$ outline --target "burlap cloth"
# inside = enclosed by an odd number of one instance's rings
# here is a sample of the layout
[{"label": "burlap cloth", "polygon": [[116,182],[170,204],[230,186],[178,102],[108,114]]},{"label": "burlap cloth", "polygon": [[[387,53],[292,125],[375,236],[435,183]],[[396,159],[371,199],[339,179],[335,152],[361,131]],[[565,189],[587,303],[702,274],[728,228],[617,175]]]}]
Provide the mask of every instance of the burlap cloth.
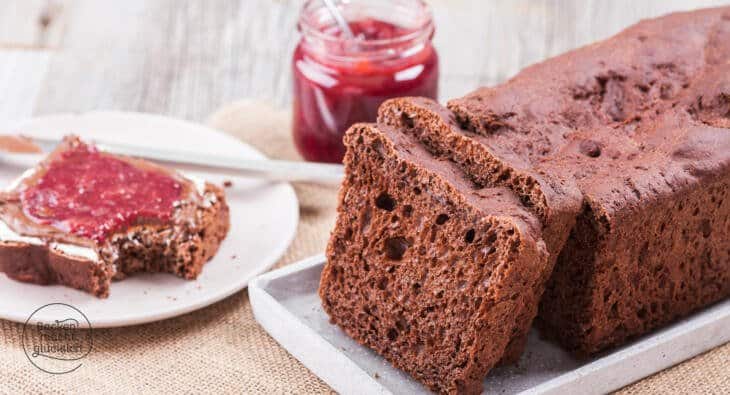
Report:
[{"label": "burlap cloth", "polygon": [[[332,390],[293,358],[260,328],[253,317],[247,293],[243,291],[219,303],[191,314],[157,323],[127,328],[94,331],[94,351],[88,356],[82,368],[70,374],[53,376],[41,372],[28,362],[21,346],[22,325],[0,320],[0,393],[88,392],[95,393],[196,393],[200,392],[293,393],[328,393]],[[212,116],[210,122],[215,127],[237,136],[276,158],[298,158],[289,138],[289,116],[261,103],[243,102],[226,107]],[[730,343],[726,345],[648,378],[621,391],[625,393],[730,393]],[[332,188],[297,185],[296,189],[301,205],[301,220],[296,238],[277,266],[282,266],[323,251],[334,217],[336,190]]]}]

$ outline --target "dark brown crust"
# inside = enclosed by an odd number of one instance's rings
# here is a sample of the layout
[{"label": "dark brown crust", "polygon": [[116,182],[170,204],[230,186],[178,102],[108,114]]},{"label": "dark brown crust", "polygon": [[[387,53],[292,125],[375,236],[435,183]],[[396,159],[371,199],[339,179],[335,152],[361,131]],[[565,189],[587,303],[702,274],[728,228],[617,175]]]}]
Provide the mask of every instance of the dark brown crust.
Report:
[{"label": "dark brown crust", "polygon": [[[110,282],[114,279],[120,279],[137,272],[162,272],[171,273],[186,279],[195,279],[200,273],[204,264],[215,255],[229,228],[229,209],[222,189],[207,182],[203,193],[198,192],[193,182],[176,173],[148,162],[129,158],[121,158],[139,166],[160,169],[179,179],[185,185],[186,197],[176,204],[170,223],[160,223],[156,220],[139,220],[135,225],[111,235],[102,244],[61,232],[48,226],[37,225],[24,215],[15,191],[4,192],[0,201],[0,219],[18,234],[42,240],[40,245],[0,240],[0,271],[19,281],[44,285],[59,284],[82,290],[101,298],[108,298]],[[100,258],[99,262],[86,258],[68,255],[52,247],[55,242],[92,248]],[[67,138],[62,146],[40,165],[40,170],[23,182],[33,182],[42,171],[44,165],[63,150],[79,142],[74,138]]]},{"label": "dark brown crust", "polygon": [[432,156],[414,139],[386,126],[356,125],[345,136],[347,151],[345,159],[348,177],[341,189],[338,220],[327,250],[328,260],[321,277],[320,294],[325,310],[335,322],[357,341],[375,350],[391,362],[438,392],[478,393],[484,376],[501,358],[509,342],[529,328],[533,316],[521,313],[525,304],[537,305],[537,295],[550,271],[547,249],[542,241],[539,220],[522,208],[517,198],[506,188],[482,188],[473,184],[458,167]]},{"label": "dark brown crust", "polygon": [[37,245],[13,242],[0,242],[0,273],[4,273],[10,278],[18,281],[43,285],[60,284],[87,292],[101,298],[106,298],[109,294],[109,285],[115,272],[113,266],[63,254],[59,251],[55,251],[47,245]]}]

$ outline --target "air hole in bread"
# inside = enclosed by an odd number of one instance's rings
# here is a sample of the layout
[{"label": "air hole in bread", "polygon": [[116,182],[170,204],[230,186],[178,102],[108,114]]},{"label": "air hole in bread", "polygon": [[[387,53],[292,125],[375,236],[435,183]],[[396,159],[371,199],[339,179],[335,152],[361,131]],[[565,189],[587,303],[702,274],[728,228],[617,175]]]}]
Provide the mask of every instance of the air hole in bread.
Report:
[{"label": "air hole in bread", "polygon": [[437,217],[436,222],[437,225],[442,225],[448,221],[449,217],[447,214],[441,214]]},{"label": "air hole in bread", "polygon": [[601,154],[601,146],[598,142],[591,140],[585,140],[580,143],[579,148],[580,152],[584,155],[588,157],[595,158],[599,157]]},{"label": "air hole in bread", "polygon": [[473,229],[471,229],[467,231],[465,235],[465,240],[467,243],[471,243],[474,241],[475,235],[475,230]]},{"label": "air hole in bread", "polygon": [[384,156],[384,149],[383,142],[380,140],[375,140],[372,145],[372,147],[378,155],[381,160]]},{"label": "air hole in bread", "polygon": [[394,260],[401,260],[409,245],[408,241],[402,237],[396,237],[392,238],[385,239],[385,253],[388,258]]},{"label": "air hole in bread", "polygon": [[401,115],[401,123],[404,127],[409,129],[413,129],[415,125],[414,118],[408,114],[404,112]]},{"label": "air hole in bread", "polygon": [[508,170],[504,170],[500,175],[498,179],[499,182],[504,182],[508,180],[511,176],[511,170],[507,169]]},{"label": "air hole in bread", "polygon": [[383,192],[377,197],[375,202],[377,207],[384,210],[389,211],[393,211],[396,206],[396,201],[387,193]]}]

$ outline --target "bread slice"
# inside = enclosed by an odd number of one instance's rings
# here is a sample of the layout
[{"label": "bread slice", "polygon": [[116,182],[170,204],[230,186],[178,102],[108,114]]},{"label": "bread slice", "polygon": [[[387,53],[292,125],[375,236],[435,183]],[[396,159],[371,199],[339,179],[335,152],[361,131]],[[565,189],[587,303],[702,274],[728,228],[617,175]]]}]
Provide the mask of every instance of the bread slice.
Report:
[{"label": "bread slice", "polygon": [[[110,281],[138,272],[166,272],[187,279],[195,279],[200,273],[203,266],[217,251],[229,228],[229,212],[222,189],[212,184],[196,180],[143,160],[107,154],[73,136],[65,138],[61,145],[35,168],[29,170],[0,195],[0,271],[19,281],[40,284],[60,284],[85,291],[102,298],[108,297]],[[111,166],[115,171],[101,171],[80,155],[91,155],[106,167]],[[164,197],[154,191],[164,185],[176,194]],[[53,179],[67,174],[73,175],[60,182]],[[88,200],[85,189],[96,196]],[[129,185],[138,185],[136,191]],[[112,201],[119,207],[110,206]]]},{"label": "bread slice", "polygon": [[[544,273],[549,276],[575,222],[575,218],[582,206],[582,196],[575,181],[570,177],[565,177],[530,166],[529,162],[517,154],[518,150],[506,152],[502,147],[492,145],[489,138],[461,129],[451,112],[431,99],[423,98],[399,98],[387,101],[380,107],[378,120],[418,139],[431,153],[451,160],[472,182],[485,187],[504,187],[515,193],[525,208],[536,216],[542,224],[542,234],[550,256],[548,268]],[[524,326],[521,334],[513,338],[502,362],[506,364],[516,362],[524,351],[530,326]],[[531,321],[537,314],[538,302],[543,293],[547,277],[540,281],[541,286],[534,292],[535,300],[525,302],[520,314],[524,321]]]},{"label": "bread slice", "polygon": [[533,319],[520,313],[526,303],[535,311],[539,292],[551,269],[539,219],[524,208],[512,192],[504,188],[483,188],[466,177],[460,168],[446,159],[434,157],[415,138],[384,125],[361,124],[352,127],[345,136],[346,154],[346,178],[340,193],[337,223],[327,250],[328,260],[321,277],[320,294],[324,308],[334,322],[357,341],[373,349],[395,365],[438,392],[478,393],[485,375],[502,358],[511,339],[524,333]]}]

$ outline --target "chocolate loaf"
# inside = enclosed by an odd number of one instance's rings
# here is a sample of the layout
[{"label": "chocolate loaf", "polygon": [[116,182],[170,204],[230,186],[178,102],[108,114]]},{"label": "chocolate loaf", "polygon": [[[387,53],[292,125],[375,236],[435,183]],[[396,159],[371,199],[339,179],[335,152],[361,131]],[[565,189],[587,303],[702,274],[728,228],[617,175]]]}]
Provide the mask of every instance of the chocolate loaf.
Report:
[{"label": "chocolate loaf", "polygon": [[[341,192],[338,221],[328,249],[328,261],[321,282],[322,303],[334,322],[360,342],[372,348],[438,392],[478,392],[479,379],[498,359],[508,363],[519,358],[533,316],[542,332],[581,356],[618,345],[730,295],[730,7],[675,14],[639,23],[612,38],[530,67],[503,85],[478,90],[443,107],[425,98],[392,99],[381,107],[377,126],[358,126],[347,132],[347,179]],[[422,290],[424,273],[455,301],[475,296],[474,290],[461,288],[462,281],[441,267],[459,268],[480,262],[481,257],[460,256],[458,263],[438,257],[464,253],[457,238],[479,218],[490,218],[507,198],[514,206],[498,213],[507,223],[525,222],[531,231],[520,238],[545,247],[547,255],[529,281],[532,286],[502,319],[509,336],[493,336],[494,327],[468,326],[483,320],[485,312],[468,309],[466,317],[451,317],[451,304],[435,304],[427,296],[413,297],[413,282]],[[488,354],[471,353],[465,362],[463,343],[448,344],[455,336],[445,331],[440,344],[424,353],[424,342],[432,338],[433,329],[456,324],[470,335],[490,339],[492,347]],[[449,219],[449,239],[434,237],[427,226],[442,214]],[[500,190],[499,199],[492,194],[483,195],[477,204],[466,202],[470,190]],[[532,248],[502,260],[526,265]],[[501,290],[515,286],[502,278],[488,284]],[[435,260],[420,258],[434,249],[441,249]],[[418,221],[405,218],[405,207]],[[466,366],[481,366],[465,375]],[[443,189],[457,179],[460,186]],[[425,316],[411,313],[430,308]],[[470,215],[454,214],[469,209]],[[493,248],[488,241],[480,248]]]},{"label": "chocolate loaf", "polygon": [[532,66],[504,85],[483,89],[448,104],[460,126],[479,135],[490,148],[506,150],[528,162],[535,172],[559,178],[572,178],[582,194],[581,209],[575,213],[576,223],[558,256],[556,267],[541,303],[538,325],[551,337],[580,354],[593,353],[618,344],[730,295],[730,188],[730,63],[730,7],[677,14],[640,23],[611,39]]},{"label": "chocolate loaf", "polygon": [[[50,168],[64,159],[62,155],[76,149],[87,149],[88,145],[76,137],[69,137],[39,165],[24,174],[0,195],[0,271],[15,280],[43,285],[60,284],[88,292],[103,299],[108,296],[111,281],[138,272],[166,272],[188,279],[195,279],[202,270],[204,264],[215,254],[229,228],[229,212],[222,189],[206,182],[191,179],[178,173],[142,160],[102,153],[124,165],[147,170],[170,178],[181,186],[181,196],[172,204],[170,217],[165,220],[141,216],[128,225],[113,229],[102,240],[65,230],[61,225],[43,223],[31,217],[21,198],[23,191],[39,183]],[[95,178],[91,171],[83,171],[85,177]],[[94,182],[106,182],[96,178]],[[82,203],[71,201],[77,205]]]}]

